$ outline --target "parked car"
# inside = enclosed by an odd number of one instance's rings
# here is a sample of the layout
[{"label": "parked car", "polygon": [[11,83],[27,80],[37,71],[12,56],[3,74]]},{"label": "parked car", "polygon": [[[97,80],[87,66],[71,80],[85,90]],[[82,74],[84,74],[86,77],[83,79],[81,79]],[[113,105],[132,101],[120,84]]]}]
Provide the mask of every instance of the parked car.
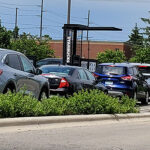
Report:
[{"label": "parked car", "polygon": [[29,59],[22,54],[18,52],[10,50],[2,49],[0,49],[0,91],[1,93],[5,93],[10,90],[11,92],[15,91],[17,92],[21,90],[25,87],[26,91],[26,93],[30,93],[38,99],[41,99],[45,97],[49,97],[49,83],[46,78],[45,78],[40,75],[38,75],[42,72],[38,69],[35,69],[33,65],[30,63]]},{"label": "parked car", "polygon": [[107,92],[107,88],[101,84],[96,84],[96,80],[92,73],[91,73],[87,70],[82,68],[82,67],[73,66],[59,65],[45,65],[40,67],[40,71],[41,69],[43,73],[41,74],[45,77],[48,78],[50,85],[50,91],[54,94],[67,95],[71,95],[79,90],[86,89],[92,89],[96,88],[101,90],[105,92]]},{"label": "parked car", "polygon": [[140,72],[142,73],[144,77],[148,79],[149,77],[150,79],[150,64],[142,63],[129,63],[137,67]]},{"label": "parked car", "polygon": [[63,63],[63,59],[59,58],[47,58],[40,60],[36,63],[36,67],[39,67],[43,65],[48,65],[51,64],[49,65],[56,64],[62,64]]},{"label": "parked car", "polygon": [[128,63],[101,63],[103,64],[99,64],[94,74],[97,78],[104,86],[108,88],[108,93],[111,95],[120,96],[127,95],[132,98],[140,100],[142,103],[147,104],[149,100],[149,90],[148,85],[143,76],[138,70],[136,66]]}]

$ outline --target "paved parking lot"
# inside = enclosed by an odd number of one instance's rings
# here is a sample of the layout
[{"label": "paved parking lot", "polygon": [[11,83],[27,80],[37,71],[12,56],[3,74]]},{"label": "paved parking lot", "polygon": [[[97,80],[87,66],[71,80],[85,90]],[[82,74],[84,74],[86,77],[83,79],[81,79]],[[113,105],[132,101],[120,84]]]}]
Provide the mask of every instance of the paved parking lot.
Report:
[{"label": "paved parking lot", "polygon": [[143,113],[145,113],[150,112],[150,102],[149,104],[144,106],[144,105],[139,104],[140,108],[140,112]]}]

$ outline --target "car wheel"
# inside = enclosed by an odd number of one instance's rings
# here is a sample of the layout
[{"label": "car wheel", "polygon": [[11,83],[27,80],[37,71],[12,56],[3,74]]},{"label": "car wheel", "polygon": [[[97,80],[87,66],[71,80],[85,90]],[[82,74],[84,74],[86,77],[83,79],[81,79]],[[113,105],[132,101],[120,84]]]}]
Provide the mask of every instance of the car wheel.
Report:
[{"label": "car wheel", "polygon": [[40,94],[39,100],[41,101],[48,98],[47,93],[45,90],[42,90],[42,92]]},{"label": "car wheel", "polygon": [[146,94],[145,99],[142,99],[141,103],[144,105],[148,105],[149,99],[149,92],[147,90]]},{"label": "car wheel", "polygon": [[6,94],[6,93],[11,92],[11,93],[15,92],[15,88],[14,90],[13,88],[8,86],[9,87],[6,87],[3,93]]}]

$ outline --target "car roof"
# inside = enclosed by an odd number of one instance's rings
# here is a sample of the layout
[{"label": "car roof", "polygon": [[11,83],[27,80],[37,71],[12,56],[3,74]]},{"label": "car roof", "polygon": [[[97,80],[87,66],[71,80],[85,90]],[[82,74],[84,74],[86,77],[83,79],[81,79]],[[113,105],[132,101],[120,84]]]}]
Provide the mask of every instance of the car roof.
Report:
[{"label": "car roof", "polygon": [[129,63],[135,66],[150,66],[150,64],[144,63]]},{"label": "car roof", "polygon": [[42,59],[37,62],[43,61],[50,60],[62,60],[62,58],[44,58],[46,59]]},{"label": "car roof", "polygon": [[105,65],[111,65],[123,67],[130,67],[137,66],[130,63],[102,63],[97,65],[100,65],[98,66]]},{"label": "car roof", "polygon": [[82,67],[76,66],[63,65],[58,65],[60,64],[56,65],[44,65],[38,68],[51,67],[62,67],[67,68],[80,69],[82,68],[83,69]]},{"label": "car roof", "polygon": [[13,50],[5,49],[0,48],[0,54],[4,54],[3,55],[10,53],[8,54],[17,54],[15,53],[21,54],[21,53]]}]

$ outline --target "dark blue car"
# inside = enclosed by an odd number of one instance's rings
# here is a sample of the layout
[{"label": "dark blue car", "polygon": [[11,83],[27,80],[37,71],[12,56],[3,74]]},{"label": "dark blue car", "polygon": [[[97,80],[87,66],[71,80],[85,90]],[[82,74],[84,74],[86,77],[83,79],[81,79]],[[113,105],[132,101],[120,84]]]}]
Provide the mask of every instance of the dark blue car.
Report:
[{"label": "dark blue car", "polygon": [[147,104],[148,104],[149,98],[149,94],[148,85],[143,75],[139,73],[139,72],[136,66],[126,63],[101,63],[103,64],[99,64],[94,74],[95,76],[98,80],[98,82],[101,82],[106,88],[107,86],[108,92],[109,94],[115,96],[120,96],[127,95],[132,98],[140,100],[142,103]]}]

